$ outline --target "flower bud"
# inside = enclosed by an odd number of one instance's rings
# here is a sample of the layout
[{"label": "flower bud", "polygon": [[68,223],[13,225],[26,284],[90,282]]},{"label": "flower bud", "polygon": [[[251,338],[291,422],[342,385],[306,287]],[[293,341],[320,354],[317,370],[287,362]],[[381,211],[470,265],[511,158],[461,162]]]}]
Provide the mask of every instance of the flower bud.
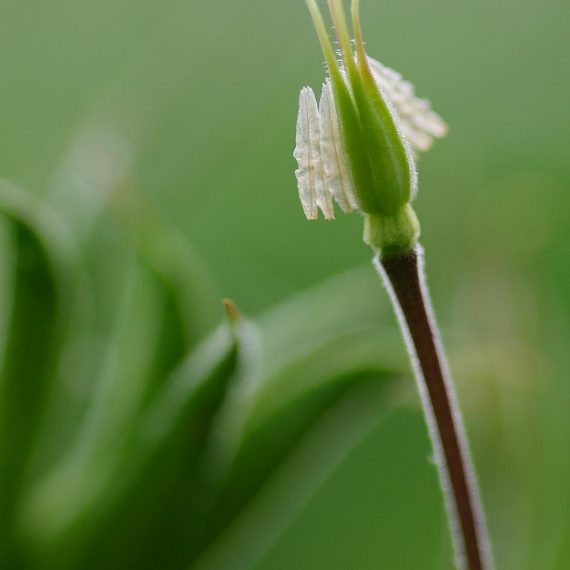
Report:
[{"label": "flower bud", "polygon": [[314,0],[306,0],[316,28],[327,65],[329,78],[325,81],[319,105],[312,90],[306,87],[301,92],[297,131],[297,144],[294,154],[299,166],[296,172],[301,202],[308,219],[317,219],[319,208],[327,219],[334,218],[332,197],[344,212],[359,210],[365,217],[365,241],[374,248],[383,252],[405,250],[414,246],[419,236],[419,224],[411,206],[417,187],[415,156],[417,152],[428,150],[434,139],[446,135],[447,127],[441,118],[431,110],[429,103],[416,97],[412,85],[402,79],[401,75],[366,55],[360,29],[359,0],[352,0],[354,47],[351,42],[341,0],[327,0],[340,47],[340,59],[336,57],[321,14]]}]

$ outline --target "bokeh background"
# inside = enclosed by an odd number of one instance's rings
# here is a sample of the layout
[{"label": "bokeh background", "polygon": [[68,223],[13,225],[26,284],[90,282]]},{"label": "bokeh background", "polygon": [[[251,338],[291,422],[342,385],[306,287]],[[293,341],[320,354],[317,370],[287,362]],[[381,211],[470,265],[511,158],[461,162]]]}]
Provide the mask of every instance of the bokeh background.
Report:
[{"label": "bokeh background", "polygon": [[[93,326],[105,338],[129,274],[113,221],[101,220],[95,203],[121,185],[144,197],[168,227],[184,235],[208,272],[210,302],[198,316],[222,320],[221,297],[232,297],[245,315],[261,321],[279,305],[339,274],[358,275],[359,287],[341,289],[337,302],[351,304],[351,295],[362,296],[385,314],[383,355],[401,363],[403,373],[391,403],[380,403],[334,461],[331,438],[300,457],[281,485],[282,501],[298,505],[267,541],[261,529],[281,515],[278,506],[265,512],[265,523],[228,543],[229,561],[212,562],[212,569],[450,569],[450,547],[436,479],[421,414],[384,291],[376,288],[359,216],[339,216],[335,222],[307,223],[297,200],[292,153],[299,88],[307,83],[317,90],[323,79],[322,55],[302,0],[98,0],[0,0],[0,176],[51,204],[81,241],[88,232],[99,246],[85,253],[101,308]],[[420,190],[417,202],[432,294],[448,349],[476,461],[499,569],[560,570],[570,567],[570,195],[570,94],[568,32],[570,3],[560,0],[363,0],[363,25],[369,53],[408,77],[450,125],[450,135],[420,160]],[[315,461],[328,466],[302,498],[295,483]],[[73,387],[75,401],[86,401],[94,379],[85,373]],[[354,404],[343,411],[347,427],[363,412]],[[259,543],[264,545],[249,558],[234,554]],[[304,308],[307,321],[321,318],[310,302]],[[73,407],[79,422],[83,407]]]}]

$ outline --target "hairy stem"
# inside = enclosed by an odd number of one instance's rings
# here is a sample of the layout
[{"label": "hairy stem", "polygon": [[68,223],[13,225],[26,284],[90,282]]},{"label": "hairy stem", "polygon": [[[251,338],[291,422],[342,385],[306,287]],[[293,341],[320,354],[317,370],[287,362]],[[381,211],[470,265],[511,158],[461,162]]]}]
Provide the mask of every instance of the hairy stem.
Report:
[{"label": "hairy stem", "polygon": [[401,254],[375,259],[375,264],[388,289],[403,332],[414,368],[417,383],[436,458],[454,542],[457,567],[461,569],[478,570],[489,570],[493,567],[481,503],[463,426],[452,383],[449,376],[423,273],[423,250],[418,246],[412,250]]}]

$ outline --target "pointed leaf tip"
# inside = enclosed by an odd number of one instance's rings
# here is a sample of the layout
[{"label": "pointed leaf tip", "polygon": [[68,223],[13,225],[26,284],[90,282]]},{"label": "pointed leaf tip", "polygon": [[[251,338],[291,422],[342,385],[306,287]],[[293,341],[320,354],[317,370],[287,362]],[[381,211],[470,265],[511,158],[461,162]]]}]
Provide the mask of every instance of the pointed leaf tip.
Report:
[{"label": "pointed leaf tip", "polygon": [[225,297],[222,301],[229,322],[232,327],[236,325],[240,321],[242,317],[241,313],[233,300]]}]

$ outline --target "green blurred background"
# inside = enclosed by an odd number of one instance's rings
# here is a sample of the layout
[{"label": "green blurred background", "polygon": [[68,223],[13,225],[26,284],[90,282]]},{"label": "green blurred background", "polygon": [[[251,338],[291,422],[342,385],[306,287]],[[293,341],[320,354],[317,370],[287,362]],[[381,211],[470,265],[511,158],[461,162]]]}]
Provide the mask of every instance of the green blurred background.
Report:
[{"label": "green blurred background", "polygon": [[[321,281],[357,266],[371,283],[374,279],[358,216],[341,216],[333,223],[307,223],[297,200],[292,153],[299,88],[307,84],[317,89],[323,79],[322,55],[302,0],[223,0],[204,2],[189,0],[0,0],[0,176],[48,200],[80,235],[89,228],[90,187],[104,189],[126,179],[160,211],[166,221],[188,238],[219,286],[212,298],[231,297],[245,314],[254,317]],[[560,0],[407,0],[367,0],[363,2],[363,25],[369,53],[408,77],[450,125],[450,135],[420,161],[420,189],[417,203],[432,295],[448,349],[476,461],[499,569],[560,570],[570,567],[570,223],[570,162],[570,94],[568,32],[570,3]],[[257,570],[374,568],[399,569],[451,567],[447,532],[422,418],[414,396],[411,377],[405,376],[408,389],[403,404],[382,410],[320,480],[254,562]],[[123,260],[104,227],[97,230],[102,247],[95,262],[107,272],[95,279],[105,299],[114,300],[126,275]],[[399,359],[405,360],[391,318],[387,319]],[[249,568],[252,562],[235,562],[211,568]],[[377,303],[389,305],[380,287]],[[215,301],[209,311],[222,318]],[[345,414],[360,414],[354,405]]]}]

